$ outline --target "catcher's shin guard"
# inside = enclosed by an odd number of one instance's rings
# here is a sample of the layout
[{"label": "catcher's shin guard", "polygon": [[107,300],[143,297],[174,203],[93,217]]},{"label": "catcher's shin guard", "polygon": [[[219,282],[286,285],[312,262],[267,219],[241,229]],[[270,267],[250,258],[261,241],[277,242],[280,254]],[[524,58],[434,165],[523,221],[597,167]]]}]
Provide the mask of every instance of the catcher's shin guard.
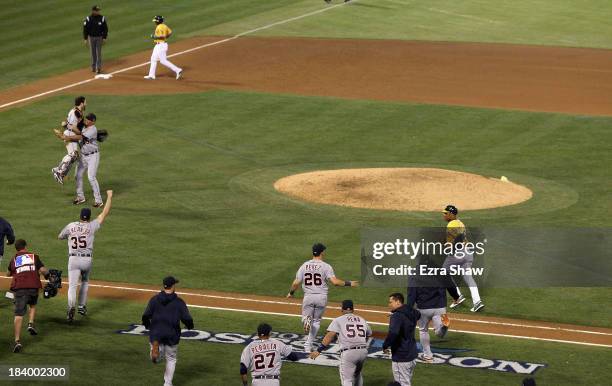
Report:
[{"label": "catcher's shin guard", "polygon": [[78,152],[74,152],[64,156],[62,160],[58,166],[58,171],[64,178],[69,173],[71,169],[73,164],[75,163],[78,158]]}]

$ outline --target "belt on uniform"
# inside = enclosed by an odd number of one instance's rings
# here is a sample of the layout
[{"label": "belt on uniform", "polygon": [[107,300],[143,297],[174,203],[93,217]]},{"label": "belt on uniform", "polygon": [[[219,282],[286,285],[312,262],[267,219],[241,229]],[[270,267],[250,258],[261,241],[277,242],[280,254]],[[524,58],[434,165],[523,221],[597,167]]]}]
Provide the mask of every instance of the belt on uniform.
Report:
[{"label": "belt on uniform", "polygon": [[280,379],[280,376],[278,375],[261,375],[257,376],[254,376],[253,379]]},{"label": "belt on uniform", "polygon": [[340,353],[344,352],[344,351],[360,349],[367,349],[367,346],[363,345],[362,346],[358,346],[342,349],[341,348]]},{"label": "belt on uniform", "polygon": [[94,151],[90,153],[84,154],[84,153],[81,155],[86,156],[87,156],[98,153],[99,151],[97,150],[95,151]]},{"label": "belt on uniform", "polygon": [[69,256],[84,257],[91,257],[91,254],[80,254],[70,253]]}]

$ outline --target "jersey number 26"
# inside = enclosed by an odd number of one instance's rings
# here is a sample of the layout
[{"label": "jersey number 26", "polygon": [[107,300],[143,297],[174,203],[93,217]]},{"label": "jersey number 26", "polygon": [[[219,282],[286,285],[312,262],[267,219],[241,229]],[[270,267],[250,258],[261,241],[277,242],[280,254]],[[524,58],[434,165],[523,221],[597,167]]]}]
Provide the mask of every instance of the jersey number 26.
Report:
[{"label": "jersey number 26", "polygon": [[304,276],[304,283],[306,286],[310,286],[314,285],[316,286],[320,286],[323,284],[322,275],[318,273],[305,273]]}]

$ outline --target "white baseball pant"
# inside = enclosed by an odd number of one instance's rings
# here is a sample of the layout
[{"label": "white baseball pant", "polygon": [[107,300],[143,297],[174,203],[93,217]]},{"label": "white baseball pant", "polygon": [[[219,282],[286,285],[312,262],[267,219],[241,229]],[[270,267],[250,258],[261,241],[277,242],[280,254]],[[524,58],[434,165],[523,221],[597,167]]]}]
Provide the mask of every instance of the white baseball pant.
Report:
[{"label": "white baseball pant", "polygon": [[168,49],[168,45],[165,41],[161,43],[157,43],[154,48],[151,56],[151,60],[149,72],[148,76],[154,78],[156,77],[156,73],[157,61],[171,70],[177,74],[183,69],[178,67],[169,61],[166,56]]}]

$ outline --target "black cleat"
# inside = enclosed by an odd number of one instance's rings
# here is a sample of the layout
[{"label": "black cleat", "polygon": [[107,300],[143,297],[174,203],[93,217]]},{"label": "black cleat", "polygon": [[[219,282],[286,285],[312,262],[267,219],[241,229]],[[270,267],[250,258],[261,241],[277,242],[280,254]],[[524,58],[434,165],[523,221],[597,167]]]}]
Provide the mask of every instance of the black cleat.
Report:
[{"label": "black cleat", "polygon": [[84,306],[79,306],[77,311],[80,315],[85,316],[87,315],[87,307],[83,305]]},{"label": "black cleat", "polygon": [[13,348],[13,353],[19,353],[21,351],[23,346],[22,345],[20,342],[21,341],[16,341]]},{"label": "black cleat", "polygon": [[67,319],[68,323],[72,323],[74,320],[75,313],[75,309],[74,308],[70,308],[67,313]]},{"label": "black cleat", "polygon": [[36,329],[34,328],[34,324],[32,323],[28,323],[28,327],[27,329],[30,334],[30,335],[35,336],[33,335],[38,335],[38,333]]},{"label": "black cleat", "polygon": [[73,202],[74,205],[78,205],[82,204],[86,202],[86,199],[84,198],[78,198],[78,197],[74,199]]}]

